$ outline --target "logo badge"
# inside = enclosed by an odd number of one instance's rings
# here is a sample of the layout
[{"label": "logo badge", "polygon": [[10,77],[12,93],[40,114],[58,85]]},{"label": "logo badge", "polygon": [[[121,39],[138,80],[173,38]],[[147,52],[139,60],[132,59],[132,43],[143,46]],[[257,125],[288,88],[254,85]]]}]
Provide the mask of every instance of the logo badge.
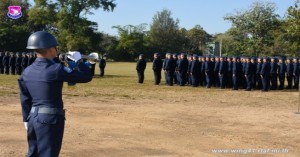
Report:
[{"label": "logo badge", "polygon": [[22,16],[21,7],[22,6],[9,6],[8,9],[8,14],[7,12],[8,17],[10,17],[12,19],[17,19],[21,17]]}]

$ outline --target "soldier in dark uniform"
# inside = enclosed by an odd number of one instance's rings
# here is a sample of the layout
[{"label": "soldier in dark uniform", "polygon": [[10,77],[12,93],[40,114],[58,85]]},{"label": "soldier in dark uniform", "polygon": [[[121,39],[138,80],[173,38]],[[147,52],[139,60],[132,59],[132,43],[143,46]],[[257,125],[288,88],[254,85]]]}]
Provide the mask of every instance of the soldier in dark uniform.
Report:
[{"label": "soldier in dark uniform", "polygon": [[288,85],[287,84],[287,89],[292,89],[293,79],[293,70],[294,72],[293,67],[292,58],[288,58],[287,61],[287,65],[286,74]]},{"label": "soldier in dark uniform", "polygon": [[191,71],[191,69],[193,58],[191,55],[188,55],[187,59],[188,57],[188,68],[187,73],[188,77],[187,75],[188,79],[188,84],[191,85],[192,85],[192,76],[190,75]]},{"label": "soldier in dark uniform", "polygon": [[278,69],[278,65],[276,61],[276,59],[277,58],[273,57],[272,56],[270,66],[271,68],[270,73],[271,85],[270,89],[272,90],[276,90],[278,85],[278,81],[277,79],[278,75],[277,73]]},{"label": "soldier in dark uniform", "polygon": [[232,78],[233,84],[232,82],[233,87],[232,90],[238,90],[239,76],[242,70],[242,66],[241,66],[240,62],[237,62],[237,57],[233,57],[232,60]]},{"label": "soldier in dark uniform", "polygon": [[[255,78],[256,82],[255,81],[256,86],[256,90],[257,89],[261,90],[262,88],[262,81],[260,73],[261,72],[262,64],[262,58],[258,58],[257,60],[256,71],[256,80]],[[257,85],[256,83],[257,82]]]},{"label": "soldier in dark uniform", "polygon": [[211,80],[211,76],[213,73],[213,69],[212,64],[210,60],[210,57],[206,57],[206,61],[204,67],[205,72],[206,84],[206,88],[211,88],[212,83],[211,82],[212,78]]},{"label": "soldier in dark uniform", "polygon": [[174,59],[173,65],[174,63],[175,68],[173,76],[173,80],[174,84],[178,84],[177,76],[178,78],[176,70],[178,58],[177,54],[174,53],[173,56],[173,61]]},{"label": "soldier in dark uniform", "polygon": [[218,73],[220,85],[220,88],[223,89],[225,88],[225,78],[227,75],[228,66],[227,68],[227,62],[226,62],[224,57],[220,57],[220,64]]},{"label": "soldier in dark uniform", "polygon": [[251,68],[253,68],[252,81],[251,80],[252,84],[252,88],[255,89],[256,89],[256,73],[257,69],[256,71],[257,66],[256,57],[251,57],[251,63],[253,67]]},{"label": "soldier in dark uniform", "polygon": [[10,74],[15,75],[16,71],[16,58],[13,52],[11,52],[11,56],[9,62],[10,70]]},{"label": "soldier in dark uniform", "polygon": [[34,55],[31,51],[29,54],[28,52],[28,66],[30,66],[35,60]]},{"label": "soldier in dark uniform", "polygon": [[21,67],[22,61],[22,56],[20,52],[17,53],[16,64],[16,73],[19,75],[23,74],[22,73],[22,65]]},{"label": "soldier in dark uniform", "polygon": [[22,54],[23,57],[22,62],[22,72],[27,68],[28,64],[28,57],[24,51]]},{"label": "soldier in dark uniform", "polygon": [[293,61],[293,73],[294,83],[294,87],[292,88],[297,89],[299,88],[299,65],[298,58],[294,58]]},{"label": "soldier in dark uniform", "polygon": [[215,78],[219,78],[217,79],[215,79],[215,85],[216,87],[220,87],[219,71],[220,63],[220,57],[215,57],[214,73]]},{"label": "soldier in dark uniform", "polygon": [[192,78],[192,87],[198,87],[199,83],[199,76],[201,71],[200,70],[200,64],[198,58],[198,56],[194,54],[193,57],[192,66],[191,64],[190,74]]},{"label": "soldier in dark uniform", "polygon": [[226,86],[229,88],[232,88],[232,57],[227,57],[227,68],[228,66],[227,74],[225,82],[226,82]]},{"label": "soldier in dark uniform", "polygon": [[247,86],[245,90],[246,91],[251,91],[252,87],[252,82],[253,76],[255,73],[255,71],[254,66],[256,66],[252,63],[250,58],[246,58],[245,71],[245,75]]},{"label": "soldier in dark uniform", "polygon": [[138,60],[136,68],[138,76],[138,83],[142,84],[144,81],[144,72],[146,68],[146,60],[145,62],[143,54],[140,54],[139,56],[139,60]]},{"label": "soldier in dark uniform", "polygon": [[206,86],[206,81],[205,70],[205,66],[206,58],[205,57],[201,57],[201,72],[200,77],[201,75],[201,79],[200,82],[201,80],[200,84],[204,87]]},{"label": "soldier in dark uniform", "polygon": [[3,63],[4,53],[2,52],[0,52],[0,74],[4,74],[4,68]]},{"label": "soldier in dark uniform", "polygon": [[211,56],[213,57],[210,57],[210,65],[212,72],[211,70],[210,80],[211,86],[215,86],[214,87],[216,86],[215,82],[217,82],[214,80],[218,79],[218,76],[215,76],[214,73],[215,61],[215,57]]},{"label": "soldier in dark uniform", "polygon": [[282,90],[283,90],[284,86],[285,79],[286,65],[283,59],[283,58],[280,57],[279,60],[278,70],[279,80],[279,88],[277,89]]},{"label": "soldier in dark uniform", "polygon": [[167,74],[166,69],[165,69],[168,58],[168,55],[171,55],[168,53],[166,53],[165,58],[163,62],[163,69],[165,78],[166,86],[168,83]]},{"label": "soldier in dark uniform", "polygon": [[158,53],[154,53],[154,57],[152,69],[154,73],[154,75],[155,85],[159,85],[161,81],[161,72],[163,64],[162,60],[161,59],[159,54]]},{"label": "soldier in dark uniform", "polygon": [[180,79],[178,80],[180,81],[179,84],[180,86],[184,86],[185,85],[187,81],[187,77],[189,62],[187,58],[187,55],[185,53],[181,53],[181,59],[179,61],[177,71],[178,69],[178,74]]},{"label": "soldier in dark uniform", "polygon": [[38,57],[34,63],[23,71],[22,75],[18,81],[19,83],[22,112],[24,124],[27,131],[27,138],[29,147],[27,157],[37,157],[35,156],[48,157],[58,157],[61,149],[65,122],[65,113],[62,98],[62,92],[63,82],[69,82],[83,83],[91,81],[92,77],[89,70],[82,62],[78,62],[78,66],[80,70],[71,70],[68,68],[54,62],[53,59],[57,54],[56,47],[58,44],[54,36],[44,31],[36,32],[31,35],[28,40],[27,49],[33,49],[38,52]]},{"label": "soldier in dark uniform", "polygon": [[261,71],[260,75],[261,73],[262,83],[262,91],[268,91],[270,87],[270,64],[267,57],[264,57],[263,60],[263,62]]},{"label": "soldier in dark uniform", "polygon": [[175,69],[176,68],[175,65],[176,65],[174,60],[171,54],[168,54],[167,57],[168,57],[165,68],[166,73],[167,77],[167,85],[169,86],[173,86],[173,80]]},{"label": "soldier in dark uniform", "polygon": [[9,74],[10,64],[9,66],[10,57],[9,52],[5,52],[5,57],[4,55],[3,61],[4,73],[8,75]]},{"label": "soldier in dark uniform", "polygon": [[105,72],[106,62],[104,58],[102,57],[99,62],[100,74],[101,77],[103,77]]},{"label": "soldier in dark uniform", "polygon": [[245,89],[247,88],[247,84],[245,76],[246,62],[246,57],[242,57],[241,61],[243,69],[242,67],[242,88]]}]

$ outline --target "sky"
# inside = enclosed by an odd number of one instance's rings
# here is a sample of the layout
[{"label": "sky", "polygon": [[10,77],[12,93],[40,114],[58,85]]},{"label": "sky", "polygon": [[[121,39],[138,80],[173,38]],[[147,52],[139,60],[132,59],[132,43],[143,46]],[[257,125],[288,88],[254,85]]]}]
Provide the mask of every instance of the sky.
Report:
[{"label": "sky", "polygon": [[[101,9],[93,10],[94,15],[87,15],[86,17],[90,20],[98,23],[98,31],[107,33],[113,35],[118,35],[117,30],[112,28],[112,26],[120,25],[122,26],[129,25],[138,25],[142,23],[151,24],[153,16],[158,12],[164,9],[170,10],[174,19],[178,18],[180,22],[179,25],[182,28],[190,29],[197,25],[202,26],[209,34],[222,33],[228,30],[231,26],[230,22],[224,20],[224,16],[230,13],[235,13],[236,10],[241,10],[248,9],[255,0],[115,0],[117,5],[113,12],[106,12]],[[288,7],[294,5],[295,0],[259,0],[265,2],[274,2],[277,7],[276,13],[283,17],[286,13]],[[29,0],[32,2],[34,0]]]}]

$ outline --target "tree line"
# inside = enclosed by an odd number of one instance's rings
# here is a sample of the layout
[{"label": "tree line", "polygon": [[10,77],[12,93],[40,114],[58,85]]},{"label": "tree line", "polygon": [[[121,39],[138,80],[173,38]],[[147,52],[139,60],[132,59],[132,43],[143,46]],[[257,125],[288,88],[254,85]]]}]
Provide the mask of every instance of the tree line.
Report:
[{"label": "tree line", "polygon": [[[0,51],[13,51],[15,52],[26,51],[27,38],[33,32],[43,30],[48,31],[56,36],[60,44],[59,49],[60,52],[66,52],[70,50],[77,50],[83,53],[97,52],[103,55],[107,55],[111,59],[118,61],[129,61],[134,60],[141,52],[147,57],[151,57],[154,52],[166,53],[167,52],[175,53],[184,52],[191,54],[197,54],[204,55],[210,50],[209,43],[217,42],[222,43],[222,55],[228,56],[233,55],[246,55],[253,56],[274,55],[295,56],[299,55],[300,41],[300,12],[299,7],[300,1],[296,0],[293,6],[289,7],[284,17],[280,17],[276,12],[276,4],[269,2],[255,2],[247,9],[230,13],[224,16],[224,20],[230,21],[232,25],[230,29],[224,33],[214,34],[208,34],[199,24],[190,29],[180,27],[178,19],[173,18],[170,10],[164,9],[155,14],[150,24],[143,23],[139,25],[113,26],[112,29],[118,30],[118,36],[114,36],[98,31],[98,24],[85,18],[85,15],[93,14],[92,9],[101,9],[112,12],[118,4],[113,0],[82,0],[78,1],[70,0],[34,0],[35,4],[32,7],[27,0],[2,0],[0,3],[1,14],[0,12]],[[21,6],[23,15],[20,19],[14,20],[7,17],[7,7],[13,4]]]}]

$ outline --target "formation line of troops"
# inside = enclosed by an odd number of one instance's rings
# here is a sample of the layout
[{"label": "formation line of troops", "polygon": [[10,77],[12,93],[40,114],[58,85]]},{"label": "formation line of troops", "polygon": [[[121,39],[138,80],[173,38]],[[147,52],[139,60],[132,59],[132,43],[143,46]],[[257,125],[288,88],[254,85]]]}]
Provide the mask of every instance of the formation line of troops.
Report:
[{"label": "formation line of troops", "polygon": [[26,68],[32,64],[35,60],[37,56],[35,55],[37,54],[33,53],[29,52],[30,53],[22,52],[24,53],[16,52],[18,53],[10,52],[0,52],[0,74],[4,74],[9,75],[9,74],[14,75],[19,74],[17,75],[21,75],[25,68]]},{"label": "formation line of troops", "polygon": [[[238,57],[224,57],[208,56],[188,55],[182,52],[180,55],[167,53],[163,61],[159,53],[155,53],[153,63],[152,69],[154,73],[154,79],[155,85],[159,85],[161,82],[161,72],[163,71],[165,78],[166,85],[171,86],[175,85],[182,86],[189,85],[193,87],[202,86],[208,88],[215,87],[223,89],[226,88],[230,88],[233,90],[243,89],[247,91],[250,91],[254,89],[265,91],[272,90],[295,89],[299,89],[299,60],[297,57],[284,59],[284,57],[244,57],[246,56]],[[144,79],[144,71],[146,67],[146,62],[143,55],[140,55],[136,68],[139,78],[138,83],[143,83]],[[285,86],[286,81],[287,85]]]}]

